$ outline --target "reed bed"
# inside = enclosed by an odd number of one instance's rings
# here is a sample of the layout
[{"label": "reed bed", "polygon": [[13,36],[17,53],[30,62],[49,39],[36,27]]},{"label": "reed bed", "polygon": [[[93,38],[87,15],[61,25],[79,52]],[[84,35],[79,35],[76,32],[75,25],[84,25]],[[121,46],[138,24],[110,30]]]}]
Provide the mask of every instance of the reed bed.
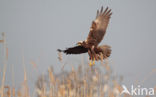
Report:
[{"label": "reed bed", "polygon": [[[24,59],[24,55],[23,58],[24,76],[24,80],[19,89],[14,89],[14,85],[10,86],[6,85],[5,82],[5,74],[7,66],[8,49],[7,48],[5,37],[5,33],[3,33],[3,38],[0,42],[1,43],[3,44],[4,48],[4,61],[3,76],[0,76],[0,80],[2,80],[0,91],[0,97],[132,97],[129,95],[120,95],[121,91],[123,90],[121,85],[122,83],[123,78],[122,76],[118,76],[114,74],[112,69],[109,65],[109,63],[107,59],[105,60],[101,60],[101,64],[96,65],[91,67],[87,64],[83,63],[76,68],[73,67],[75,66],[71,66],[71,70],[69,71],[64,70],[64,65],[62,65],[61,72],[57,74],[54,72],[53,67],[49,67],[48,72],[47,74],[39,76],[35,84],[34,92],[30,93],[29,88],[30,88],[28,84],[27,83],[27,72],[25,68]],[[59,58],[58,56],[59,61],[63,64],[62,60],[62,56],[59,52]],[[35,62],[30,62],[35,66],[36,66]],[[14,75],[12,75],[13,82],[14,80]],[[10,65],[13,67],[14,69],[14,65]],[[14,74],[14,72],[11,73]]]},{"label": "reed bed", "polygon": [[120,93],[122,90],[121,84],[122,80],[122,78],[118,77],[113,75],[112,71],[107,71],[106,69],[103,71],[97,66],[90,67],[87,63],[85,68],[81,68],[84,66],[80,65],[77,69],[75,68],[71,69],[71,71],[67,71],[63,70],[63,71],[57,74],[56,75],[53,71],[53,69],[51,66],[48,70],[48,73],[44,75],[39,76],[35,84],[35,88],[33,94],[30,95],[29,86],[27,83],[26,72],[24,74],[24,80],[22,84],[19,89],[15,89],[14,87],[6,85],[4,85],[3,90],[3,97],[120,97]]},{"label": "reed bed", "polygon": [[[39,97],[109,97],[119,97],[122,90],[121,85],[122,78],[114,76],[113,75],[111,70],[110,68],[108,72],[105,68],[105,71],[102,71],[101,68],[94,66],[96,67],[90,67],[87,63],[85,68],[81,68],[84,66],[80,65],[77,69],[71,69],[71,71],[62,71],[61,73],[57,74],[54,73],[52,68],[49,68],[48,70],[48,74],[43,76],[40,76],[37,81],[36,83],[36,87],[37,95]],[[104,69],[103,67],[102,69]]]}]

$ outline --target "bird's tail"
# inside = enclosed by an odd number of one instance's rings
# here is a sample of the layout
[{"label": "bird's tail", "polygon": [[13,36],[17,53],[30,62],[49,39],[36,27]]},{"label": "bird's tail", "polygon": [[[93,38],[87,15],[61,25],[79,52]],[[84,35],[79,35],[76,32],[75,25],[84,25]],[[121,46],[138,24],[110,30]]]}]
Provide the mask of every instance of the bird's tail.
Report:
[{"label": "bird's tail", "polygon": [[[111,51],[112,51],[110,46],[108,45],[102,45],[98,47],[101,48],[102,52],[101,55],[102,53],[102,59],[106,59],[106,58],[110,57],[111,53]],[[99,56],[98,59],[99,61],[101,58],[101,56]]]},{"label": "bird's tail", "polygon": [[110,46],[108,45],[103,45],[102,49],[103,57],[104,58],[106,58],[110,56],[112,51]]}]

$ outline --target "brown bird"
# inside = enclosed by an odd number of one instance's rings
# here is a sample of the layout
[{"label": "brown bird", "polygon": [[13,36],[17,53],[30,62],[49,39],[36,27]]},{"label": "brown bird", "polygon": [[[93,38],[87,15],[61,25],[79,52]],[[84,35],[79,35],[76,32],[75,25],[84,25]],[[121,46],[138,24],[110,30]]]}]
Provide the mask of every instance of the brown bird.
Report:
[{"label": "brown bird", "polygon": [[[88,53],[89,57],[89,59],[92,60],[95,59],[95,56],[97,57],[96,61],[102,60],[108,58],[110,56],[111,52],[111,47],[108,45],[101,45],[96,48],[95,49],[95,55],[92,54],[90,53]],[[80,54],[80,52],[83,53],[87,53],[88,49],[84,48],[81,48],[81,46],[77,46],[75,47],[69,48],[65,50],[62,50],[58,49],[59,52],[63,52],[67,54]],[[90,64],[88,65],[92,65],[96,63],[95,62],[94,60],[93,64],[91,63],[92,62],[90,61]]]},{"label": "brown bird", "polygon": [[98,59],[96,55],[96,51],[102,52],[102,50],[99,46],[98,48],[98,44],[102,41],[107,29],[107,27],[109,23],[110,18],[112,14],[111,9],[108,9],[108,6],[103,12],[103,8],[102,6],[100,12],[98,9],[97,12],[96,18],[92,23],[92,25],[91,25],[89,34],[86,40],[82,41],[79,41],[77,44],[77,46],[69,48],[65,49],[67,50],[62,50],[58,49],[59,52],[63,52],[67,54],[79,54],[88,52],[89,55],[91,60],[94,60],[93,62],[94,64],[96,59],[97,60]]}]

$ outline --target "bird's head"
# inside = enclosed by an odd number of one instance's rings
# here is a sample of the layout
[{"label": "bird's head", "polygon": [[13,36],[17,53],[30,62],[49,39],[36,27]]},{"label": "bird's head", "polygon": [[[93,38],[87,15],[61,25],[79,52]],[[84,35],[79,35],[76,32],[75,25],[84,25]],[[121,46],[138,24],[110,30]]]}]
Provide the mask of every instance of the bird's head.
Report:
[{"label": "bird's head", "polygon": [[84,41],[79,41],[79,43],[78,41],[76,45],[81,46],[83,45]]}]

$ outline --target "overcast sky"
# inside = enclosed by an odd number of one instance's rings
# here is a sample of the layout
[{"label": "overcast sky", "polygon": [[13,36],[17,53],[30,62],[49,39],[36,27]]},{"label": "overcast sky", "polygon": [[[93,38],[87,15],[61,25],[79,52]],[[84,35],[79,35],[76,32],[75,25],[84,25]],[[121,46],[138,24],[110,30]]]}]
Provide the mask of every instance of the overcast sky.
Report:
[{"label": "overcast sky", "polygon": [[[25,61],[27,71],[28,75],[29,83],[33,83],[39,74],[46,73],[48,68],[52,65],[54,66],[55,72],[59,72],[61,65],[57,58],[58,57],[56,49],[60,48],[63,49],[67,47],[74,46],[77,41],[83,40],[87,37],[91,23],[95,18],[97,9],[98,9],[102,6],[106,7],[109,6],[112,10],[113,14],[106,34],[101,44],[109,44],[112,48],[112,53],[110,59],[110,64],[109,64],[117,75],[124,75],[124,83],[129,85],[134,84],[136,80],[142,81],[153,69],[156,69],[156,7],[156,0],[0,0],[0,32],[6,32],[7,38],[7,43],[9,50],[9,56],[7,72],[6,81],[9,85],[11,82],[11,65],[14,65],[16,81],[15,84],[18,85],[23,81],[23,77],[22,54],[23,53]],[[64,62],[78,66],[83,58],[85,63],[89,62],[88,61],[88,54],[76,56],[67,56],[63,55]],[[151,86],[156,85],[156,80],[155,73],[153,76],[149,76],[147,81],[145,81],[144,86],[153,87]],[[2,76],[2,70],[3,66],[2,61],[2,54],[0,57],[0,76]],[[38,70],[35,70],[30,63],[32,61],[36,62]],[[2,52],[2,44],[0,44],[0,55]],[[0,39],[2,38],[0,35]]]}]

